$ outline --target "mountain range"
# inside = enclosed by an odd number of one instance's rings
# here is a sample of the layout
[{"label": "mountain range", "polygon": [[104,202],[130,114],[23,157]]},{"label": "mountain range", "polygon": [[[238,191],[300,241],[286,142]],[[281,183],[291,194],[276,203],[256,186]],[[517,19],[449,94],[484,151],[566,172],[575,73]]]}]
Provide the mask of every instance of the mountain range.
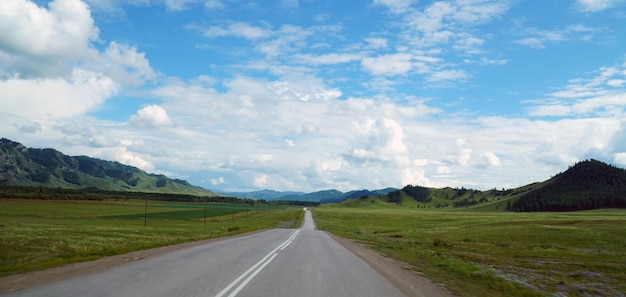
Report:
[{"label": "mountain range", "polygon": [[102,160],[85,156],[68,156],[56,150],[48,148],[28,148],[17,142],[2,137],[0,141],[0,185],[21,186],[39,186],[61,188],[73,188],[77,189],[90,188],[113,191],[125,191],[182,194],[202,196],[218,196],[218,194],[200,187],[194,186],[184,180],[168,178],[164,175],[150,174],[135,167],[126,165],[116,162]]},{"label": "mountain range", "polygon": [[365,189],[346,192],[342,192],[334,189],[318,191],[309,193],[289,191],[282,192],[267,189],[263,190],[248,192],[219,192],[222,194],[241,198],[260,199],[271,201],[301,201],[327,203],[338,203],[346,200],[370,196],[382,196],[397,190],[396,188],[384,188],[386,189],[370,190]]},{"label": "mountain range", "polygon": [[308,193],[291,191],[285,192],[266,190],[247,192],[224,192],[219,194],[200,187],[194,186],[183,180],[169,178],[164,175],[150,174],[135,167],[85,156],[68,156],[56,150],[48,148],[28,148],[16,142],[3,138],[0,141],[0,185],[19,186],[38,186],[56,188],[81,189],[95,189],[111,191],[125,191],[155,193],[180,194],[199,196],[231,196],[240,198],[273,201],[297,201],[319,203],[361,203],[368,202],[375,206],[375,201],[419,208],[457,208],[461,207],[516,211],[565,211],[604,208],[626,208],[626,170],[592,159],[579,162],[548,180],[512,189],[493,189],[484,191],[464,188],[430,188],[412,185],[407,185],[401,189],[389,188],[374,190],[367,189],[344,192],[333,189]]}]

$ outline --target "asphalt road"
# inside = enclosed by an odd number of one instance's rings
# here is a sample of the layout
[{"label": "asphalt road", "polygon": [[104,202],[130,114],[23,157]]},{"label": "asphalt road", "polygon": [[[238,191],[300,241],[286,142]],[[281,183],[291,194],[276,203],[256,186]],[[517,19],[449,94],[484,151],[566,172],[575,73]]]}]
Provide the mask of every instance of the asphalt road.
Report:
[{"label": "asphalt road", "polygon": [[362,260],[331,238],[327,233],[315,230],[314,223],[310,211],[306,211],[303,227],[299,229],[275,229],[187,248],[123,265],[111,269],[15,292],[4,296],[193,296],[243,297],[248,296],[373,296],[404,296],[399,290]]}]

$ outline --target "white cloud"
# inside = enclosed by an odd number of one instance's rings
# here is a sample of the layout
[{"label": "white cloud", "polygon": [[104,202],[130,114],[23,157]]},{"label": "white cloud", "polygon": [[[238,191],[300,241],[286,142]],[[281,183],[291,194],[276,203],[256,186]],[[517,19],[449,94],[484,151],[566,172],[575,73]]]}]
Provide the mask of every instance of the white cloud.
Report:
[{"label": "white cloud", "polygon": [[430,180],[425,176],[425,172],[422,170],[418,170],[410,168],[409,168],[402,170],[401,177],[401,181],[403,185],[411,185],[430,186],[431,184]]},{"label": "white cloud", "polygon": [[436,71],[432,72],[428,80],[433,82],[448,81],[454,81],[467,79],[469,76],[465,71],[459,70],[442,70],[440,71]]},{"label": "white cloud", "polygon": [[99,30],[94,25],[88,6],[80,0],[56,0],[48,3],[48,9],[38,6],[31,1],[17,0],[5,0],[0,2],[0,57],[0,75],[16,75],[30,77],[40,77],[48,75],[62,75],[67,73],[74,65],[78,61],[90,58],[94,53],[91,43],[98,38]]},{"label": "white cloud", "polygon": [[402,13],[406,11],[411,6],[414,1],[415,0],[374,0],[373,5],[385,6],[386,7],[390,10],[395,13]]},{"label": "white cloud", "polygon": [[225,184],[226,182],[225,178],[223,177],[218,177],[220,178],[211,179],[210,181],[212,185],[217,186],[215,185]]},{"label": "white cloud", "polygon": [[152,163],[145,160],[141,157],[137,155],[128,152],[125,153],[117,157],[117,161],[124,164],[137,167],[145,171],[150,172],[154,172],[155,168],[155,167]]},{"label": "white cloud", "polygon": [[299,1],[297,0],[281,0],[279,6],[283,9],[294,9],[298,7],[299,5]]},{"label": "white cloud", "polygon": [[450,172],[450,168],[446,166],[438,166],[436,172],[438,174],[449,174]]},{"label": "white cloud", "polygon": [[411,70],[412,66],[412,59],[411,55],[404,53],[397,53],[395,54],[391,54],[370,58],[371,57],[365,58],[361,61],[362,66],[369,72],[375,75],[390,75],[390,76],[406,74]]},{"label": "white cloud", "polygon": [[365,40],[368,44],[370,48],[374,49],[378,49],[387,48],[388,46],[388,40],[384,38],[366,38]]},{"label": "white cloud", "polygon": [[149,105],[142,108],[134,115],[130,118],[129,123],[136,126],[148,128],[168,127],[173,125],[173,121],[169,117],[167,111],[162,107],[158,105]]},{"label": "white cloud", "polygon": [[[210,65],[213,77],[203,75],[187,80],[174,77],[164,78],[151,68],[147,53],[133,44],[98,39],[98,29],[81,1],[55,0],[46,8],[14,0],[0,1],[0,5],[28,4],[17,7],[37,21],[39,12],[50,17],[50,29],[23,31],[43,35],[18,41],[13,35],[0,36],[0,98],[1,106],[0,135],[56,148],[68,153],[92,155],[163,172],[203,172],[205,185],[241,189],[316,190],[335,187],[341,190],[418,184],[428,186],[494,185],[523,184],[542,180],[584,157],[595,154],[626,163],[620,127],[624,127],[626,65],[601,68],[587,77],[575,78],[536,101],[528,101],[527,118],[481,116],[470,110],[457,113],[435,107],[447,100],[434,93],[456,96],[448,88],[429,93],[431,87],[447,86],[479,76],[481,71],[462,67],[500,65],[516,59],[506,51],[494,53],[489,47],[506,28],[484,28],[479,27],[502,17],[515,1],[464,0],[443,2],[377,0],[369,7],[389,9],[384,23],[378,23],[355,36],[334,14],[307,16],[316,21],[341,25],[303,27],[272,21],[248,23],[220,19],[207,28],[194,27],[209,38],[234,37],[246,40],[210,40],[212,46],[225,46],[238,63]],[[125,123],[100,121],[84,115],[115,95],[145,85],[146,81],[158,84],[141,95],[158,104],[143,106]],[[546,30],[530,28],[512,37],[539,48],[566,41],[583,40],[601,30],[579,25]],[[204,6],[212,14],[227,14],[233,1],[167,1],[170,10]],[[3,31],[20,22],[37,27],[6,10],[0,10]],[[52,40],[44,35],[73,38],[74,49],[60,43],[44,49],[36,42]],[[67,19],[52,4],[77,3]],[[282,1],[288,8],[305,3]],[[81,27],[77,30],[61,26],[64,22]],[[463,89],[472,94],[477,83]],[[349,80],[357,84],[343,84]]]},{"label": "white cloud", "polygon": [[417,159],[413,160],[413,165],[418,166],[424,166],[428,165],[429,161],[426,159]]},{"label": "white cloud", "polygon": [[141,86],[147,81],[155,78],[156,74],[145,57],[144,53],[138,51],[136,47],[133,47],[113,41],[109,45],[102,56],[104,67],[103,71],[116,81],[128,86]]},{"label": "white cloud", "polygon": [[298,60],[299,60],[303,63],[314,65],[326,65],[346,63],[356,61],[361,59],[361,56],[356,54],[340,53],[331,53],[329,54],[319,55],[315,56],[306,54],[298,54],[293,57]]},{"label": "white cloud", "polygon": [[531,116],[550,116],[593,115],[600,114],[612,116],[623,114],[625,111],[624,106],[626,106],[626,92],[621,89],[622,83],[626,76],[623,71],[626,66],[622,66],[606,67],[602,67],[595,72],[595,76],[588,78],[577,78],[570,80],[568,85],[557,91],[547,94],[547,100],[533,101],[528,102],[536,104],[528,109]]},{"label": "white cloud", "polygon": [[94,24],[89,7],[81,0],[56,0],[49,2],[47,7],[40,7],[30,1],[18,0],[0,1],[0,43],[0,92],[4,95],[0,99],[4,107],[2,111],[33,119],[43,116],[50,116],[55,118],[77,116],[94,110],[111,97],[120,93],[122,86],[138,87],[156,76],[143,53],[139,53],[137,49],[114,41],[101,53],[94,47],[94,43],[98,42],[99,30]]},{"label": "white cloud", "polygon": [[[400,26],[397,40],[386,40],[389,47],[393,41],[398,44],[397,49],[401,49],[401,53],[380,55],[363,59],[362,64],[365,70],[375,75],[385,75],[389,76],[409,74],[424,75],[429,82],[454,81],[462,81],[470,77],[467,70],[461,69],[450,69],[456,67],[455,55],[465,57],[489,53],[484,48],[492,35],[480,31],[477,27],[502,17],[513,5],[515,1],[467,0],[457,1],[440,1],[425,3],[421,5],[403,6],[402,2],[375,1],[374,4],[398,7],[393,11],[400,15],[401,21],[396,18],[389,20],[389,26],[395,29]],[[482,64],[487,65],[498,63],[503,64],[504,59],[496,60],[484,60]],[[428,57],[428,61],[421,60],[417,57]]]},{"label": "white cloud", "polygon": [[219,0],[206,0],[204,5],[206,9],[213,10],[224,8],[226,6]]},{"label": "white cloud", "polygon": [[595,12],[607,9],[619,5],[625,2],[622,0],[577,0],[576,2],[577,6],[581,11],[586,12]]},{"label": "white cloud", "polygon": [[335,99],[341,97],[342,93],[339,89],[329,89],[322,86],[315,85],[315,80],[311,80],[304,82],[299,82],[277,81],[269,83],[267,87],[278,96],[282,99],[289,100],[299,100],[303,101],[318,100],[326,101]]},{"label": "white cloud", "polygon": [[3,112],[30,117],[34,119],[42,116],[65,117],[83,114],[94,109],[117,92],[118,85],[108,77],[92,72],[76,68],[69,79],[58,78],[54,79],[25,79],[11,78],[0,82],[0,102],[3,107]]},{"label": "white cloud", "polygon": [[257,188],[264,188],[267,186],[269,177],[268,176],[267,174],[260,174],[254,178],[253,185]]},{"label": "white cloud", "polygon": [[488,166],[496,167],[501,166],[501,162],[499,158],[492,152],[483,152],[480,156],[480,157],[485,165],[490,165]]},{"label": "white cloud", "polygon": [[606,84],[611,87],[618,88],[619,88],[625,85],[626,83],[626,79],[609,79]]},{"label": "white cloud", "polygon": [[270,29],[250,25],[246,23],[242,22],[234,22],[225,27],[221,26],[211,26],[202,30],[205,37],[211,38],[226,37],[230,36],[243,38],[253,40],[270,37],[272,33]]},{"label": "white cloud", "polygon": [[406,166],[412,163],[407,154],[408,150],[404,142],[404,134],[402,126],[396,121],[391,119],[368,119],[362,122],[353,124],[356,132],[356,139],[352,140],[355,142],[346,156],[351,159],[356,163],[361,163],[378,162],[395,164],[395,166]]},{"label": "white cloud", "polygon": [[494,1],[486,0],[463,0],[459,1],[456,1],[456,9],[453,15],[453,19],[465,24],[480,24],[488,22],[495,18],[499,17],[509,10],[513,2],[506,0],[498,0]]},{"label": "white cloud", "polygon": [[626,166],[626,152],[618,152],[620,153],[615,153],[613,156],[613,161],[618,164],[621,164],[622,166]]},{"label": "white cloud", "polygon": [[526,36],[516,40],[515,43],[537,49],[543,49],[548,45],[568,41],[589,41],[597,37],[597,36],[602,30],[597,28],[593,28],[582,25],[573,25],[562,28],[548,30],[544,30],[536,28],[524,28],[519,35]]},{"label": "white cloud", "polygon": [[201,1],[199,0],[164,0],[166,7],[170,10],[175,11],[179,11],[187,9],[189,9],[190,5],[194,3]]}]

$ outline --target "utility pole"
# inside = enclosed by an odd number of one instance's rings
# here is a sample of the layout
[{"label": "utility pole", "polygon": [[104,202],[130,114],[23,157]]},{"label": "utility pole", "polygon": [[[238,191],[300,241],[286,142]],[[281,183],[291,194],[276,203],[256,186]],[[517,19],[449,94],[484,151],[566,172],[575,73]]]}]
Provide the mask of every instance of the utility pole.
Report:
[{"label": "utility pole", "polygon": [[146,197],[145,204],[144,221],[144,228],[147,228],[147,217],[148,201],[148,197]]}]

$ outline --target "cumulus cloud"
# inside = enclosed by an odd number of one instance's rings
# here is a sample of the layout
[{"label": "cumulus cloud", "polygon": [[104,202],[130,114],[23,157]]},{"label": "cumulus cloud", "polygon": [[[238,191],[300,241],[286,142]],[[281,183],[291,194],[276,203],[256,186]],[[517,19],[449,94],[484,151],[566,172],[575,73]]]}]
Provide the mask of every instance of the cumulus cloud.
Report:
[{"label": "cumulus cloud", "polygon": [[49,75],[62,75],[68,72],[78,61],[88,59],[95,53],[91,43],[98,38],[99,30],[95,26],[88,7],[85,3],[79,0],[55,0],[48,3],[48,8],[41,7],[30,1],[18,0],[6,0],[0,2],[0,57],[0,74],[16,75],[28,77],[41,77]]},{"label": "cumulus cloud", "polygon": [[215,178],[210,180],[211,184],[215,186],[218,185],[226,183],[226,181],[224,177],[218,177],[220,178]]},{"label": "cumulus cloud", "polygon": [[482,163],[489,166],[496,167],[501,166],[501,162],[499,158],[492,152],[483,152],[480,156]]},{"label": "cumulus cloud", "polygon": [[173,121],[169,117],[167,111],[162,107],[158,105],[149,105],[142,108],[134,115],[129,119],[129,123],[136,126],[140,127],[149,128],[168,127],[173,125]]},{"label": "cumulus cloud", "polygon": [[113,80],[100,74],[76,68],[68,79],[59,78],[53,79],[27,79],[11,78],[0,82],[0,93],[4,95],[0,99],[4,112],[35,118],[43,116],[60,117],[65,117],[83,114],[97,107],[108,98],[117,92],[118,86]]},{"label": "cumulus cloud", "polygon": [[138,52],[138,48],[112,41],[104,52],[102,56],[104,67],[103,71],[116,81],[131,86],[142,86],[145,82],[155,78],[156,74],[145,57],[145,53]]},{"label": "cumulus cloud", "polygon": [[253,181],[253,185],[258,188],[264,188],[267,186],[269,177],[268,176],[267,174],[260,174],[256,176]]},{"label": "cumulus cloud", "polygon": [[55,0],[48,3],[47,7],[39,6],[28,0],[7,0],[0,2],[0,39],[0,92],[4,95],[0,99],[4,107],[2,111],[30,118],[45,116],[57,117],[67,117],[80,115],[94,110],[111,97],[120,93],[122,86],[136,87],[155,77],[155,73],[150,66],[148,60],[136,48],[112,41],[103,52],[99,52],[93,45],[98,40],[99,30],[94,24],[89,7],[81,0]]},{"label": "cumulus cloud", "polygon": [[355,144],[345,156],[359,163],[364,162],[381,162],[386,163],[390,162],[401,166],[412,163],[406,156],[408,150],[404,142],[404,134],[402,126],[395,120],[382,118],[384,119],[368,119],[360,123],[354,123],[356,134]]}]

